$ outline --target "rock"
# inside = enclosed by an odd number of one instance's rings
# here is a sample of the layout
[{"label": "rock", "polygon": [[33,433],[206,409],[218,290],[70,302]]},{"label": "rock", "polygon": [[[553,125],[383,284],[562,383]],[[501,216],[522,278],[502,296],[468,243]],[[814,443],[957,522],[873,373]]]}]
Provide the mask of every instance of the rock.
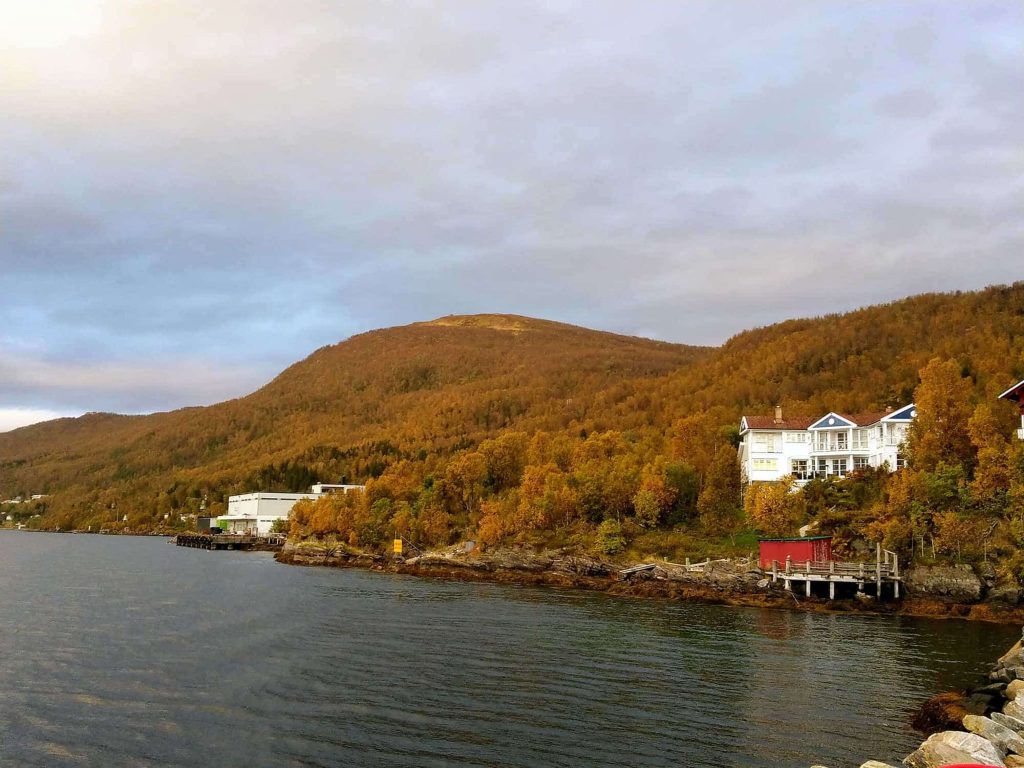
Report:
[{"label": "rock", "polygon": [[889,764],[873,760],[869,760],[861,765],[860,768],[895,768]]},{"label": "rock", "polygon": [[1014,673],[1008,668],[1000,666],[993,670],[989,675],[989,679],[995,682],[999,682],[1007,684],[1017,679]]},{"label": "rock", "polygon": [[1013,680],[1006,686],[1004,695],[1007,699],[1012,700],[1018,697],[1024,690],[1024,680]]},{"label": "rock", "polygon": [[1024,721],[1024,706],[1023,706],[1014,700],[1008,702],[1003,708],[1003,713],[1019,720]]},{"label": "rock", "polygon": [[913,753],[904,760],[904,764],[910,768],[936,768],[953,764],[966,763],[1005,767],[1000,751],[989,741],[976,734],[953,731],[944,731],[931,736]]},{"label": "rock", "polygon": [[1021,599],[1021,589],[1019,584],[1014,580],[997,582],[988,592],[986,598],[987,601],[1001,603],[1007,605],[1017,605]]},{"label": "rock", "polygon": [[1022,646],[1022,641],[1017,641],[1014,646],[1006,652],[1003,656],[998,659],[998,664],[1004,666],[1010,666],[1021,663],[1022,659],[1022,650],[1024,650],[1024,646]]},{"label": "rock", "polygon": [[584,576],[592,576],[605,577],[611,575],[616,569],[613,564],[576,556],[572,556],[553,561],[553,568],[558,571]]},{"label": "rock", "polygon": [[981,694],[1004,698],[1007,685],[1002,683],[991,683],[986,685],[969,689],[969,694]]},{"label": "rock", "polygon": [[963,721],[964,727],[969,731],[985,738],[1005,754],[1012,752],[1024,756],[1024,739],[1015,731],[987,717],[975,715],[966,715]]},{"label": "rock", "polygon": [[1009,768],[1024,768],[1024,757],[1017,755],[1009,755],[1004,759],[1005,765]]},{"label": "rock", "polygon": [[978,693],[974,693],[964,699],[964,706],[968,713],[975,715],[983,715],[995,708],[996,696],[990,694]]},{"label": "rock", "polygon": [[1024,720],[999,712],[993,712],[990,716],[993,721],[1018,733],[1024,736]]},{"label": "rock", "polygon": [[974,603],[980,601],[983,591],[983,582],[968,564],[957,566],[917,566],[908,570],[905,575],[905,583],[910,595],[933,597],[960,603]]}]

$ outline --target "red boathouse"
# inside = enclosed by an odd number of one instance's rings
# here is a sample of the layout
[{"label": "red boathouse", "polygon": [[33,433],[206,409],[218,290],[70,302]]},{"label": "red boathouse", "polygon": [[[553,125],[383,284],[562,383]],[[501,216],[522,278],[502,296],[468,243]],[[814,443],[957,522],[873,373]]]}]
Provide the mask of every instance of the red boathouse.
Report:
[{"label": "red boathouse", "polygon": [[810,537],[763,539],[759,539],[760,551],[759,555],[760,567],[764,570],[770,570],[773,561],[778,561],[780,568],[784,567],[788,556],[794,563],[807,561],[818,562],[832,561],[832,536],[812,536]]}]

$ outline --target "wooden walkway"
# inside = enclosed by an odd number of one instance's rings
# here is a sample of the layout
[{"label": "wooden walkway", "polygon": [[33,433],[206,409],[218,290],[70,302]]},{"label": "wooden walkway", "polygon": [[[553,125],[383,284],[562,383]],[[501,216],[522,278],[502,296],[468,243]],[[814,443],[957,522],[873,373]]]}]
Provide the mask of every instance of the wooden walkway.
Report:
[{"label": "wooden walkway", "polygon": [[804,582],[806,596],[811,596],[811,585],[815,582],[824,582],[829,584],[829,599],[835,599],[836,584],[857,584],[857,592],[864,592],[866,584],[875,583],[875,597],[882,598],[884,585],[891,585],[894,598],[900,598],[900,586],[902,579],[896,554],[886,550],[882,550],[879,545],[875,563],[850,563],[834,561],[794,561],[788,558],[783,565],[773,560],[771,568],[771,576],[773,583],[783,579],[786,590],[793,590],[793,582]]}]

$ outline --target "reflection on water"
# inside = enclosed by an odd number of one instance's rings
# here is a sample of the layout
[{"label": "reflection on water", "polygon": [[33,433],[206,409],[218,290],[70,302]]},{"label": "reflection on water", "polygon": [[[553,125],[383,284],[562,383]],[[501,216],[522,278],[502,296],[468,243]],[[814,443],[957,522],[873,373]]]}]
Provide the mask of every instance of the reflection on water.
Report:
[{"label": "reflection on water", "polygon": [[434,581],[362,572],[280,566],[267,555],[174,548],[160,539],[6,533],[0,539],[0,759],[10,765],[195,766],[451,766],[759,766],[858,765],[868,757],[895,760],[920,741],[907,726],[907,712],[937,690],[969,684],[1016,639],[1017,628],[955,622],[825,615],[615,599],[588,593]]}]

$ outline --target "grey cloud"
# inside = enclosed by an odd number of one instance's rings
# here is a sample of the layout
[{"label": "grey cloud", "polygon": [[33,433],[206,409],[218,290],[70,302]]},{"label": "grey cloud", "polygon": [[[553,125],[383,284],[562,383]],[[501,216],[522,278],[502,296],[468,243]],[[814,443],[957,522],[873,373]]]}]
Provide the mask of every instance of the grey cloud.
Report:
[{"label": "grey cloud", "polygon": [[[1024,11],[1012,3],[916,4],[596,2],[458,4],[243,0],[167,3],[115,0],[98,32],[53,50],[19,51],[1,97],[0,157],[0,334],[21,344],[20,358],[61,366],[62,379],[0,376],[0,407],[157,409],[239,393],[317,347],[359,331],[456,312],[513,311],[626,332],[638,329],[671,340],[713,344],[750,325],[840,309],[928,289],[967,288],[1018,279],[1021,177]],[[145,371],[166,371],[170,359],[215,371],[195,385],[170,377],[158,385]],[[829,278],[845,285],[842,299],[824,298],[805,286]],[[91,370],[124,373],[122,390]]]}]

